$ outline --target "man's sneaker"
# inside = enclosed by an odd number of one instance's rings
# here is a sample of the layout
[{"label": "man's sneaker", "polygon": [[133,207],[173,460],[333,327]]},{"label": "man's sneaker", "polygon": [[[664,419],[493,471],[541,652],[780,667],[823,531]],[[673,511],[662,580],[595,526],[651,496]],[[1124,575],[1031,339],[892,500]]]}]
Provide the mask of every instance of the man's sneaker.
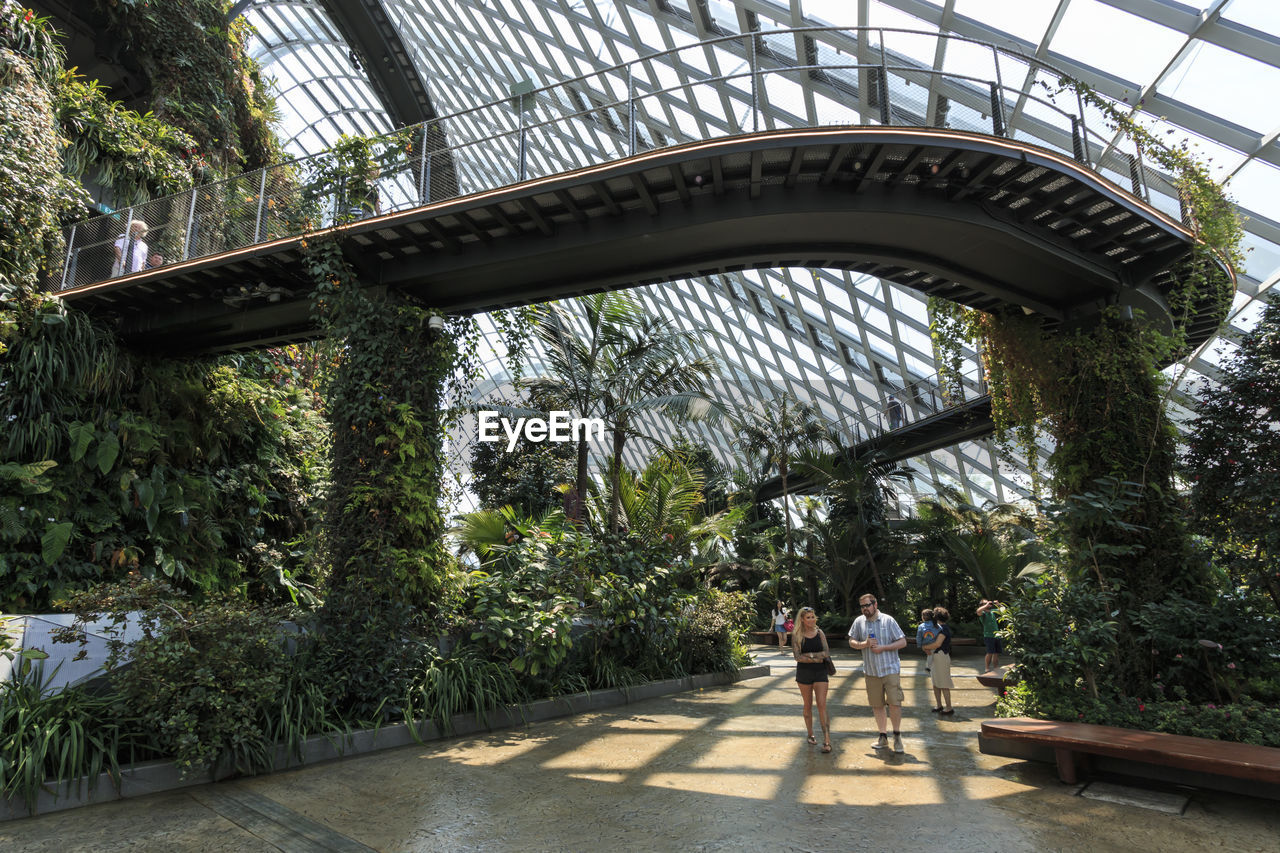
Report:
[{"label": "man's sneaker", "polygon": [[893,752],[897,754],[904,754],[904,746],[900,735],[895,734],[893,741]]},{"label": "man's sneaker", "polygon": [[884,749],[888,747],[888,737],[886,733],[881,733],[873,746],[874,749]]}]

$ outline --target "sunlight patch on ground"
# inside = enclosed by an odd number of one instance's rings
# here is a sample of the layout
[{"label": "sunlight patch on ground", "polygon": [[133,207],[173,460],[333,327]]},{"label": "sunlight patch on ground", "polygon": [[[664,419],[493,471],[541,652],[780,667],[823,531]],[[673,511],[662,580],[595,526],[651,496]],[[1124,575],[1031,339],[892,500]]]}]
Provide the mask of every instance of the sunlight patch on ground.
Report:
[{"label": "sunlight patch on ground", "polygon": [[681,791],[695,791],[752,800],[772,801],[779,793],[781,782],[781,774],[775,771],[768,774],[755,770],[748,772],[718,773],[654,773],[644,780],[643,785],[656,788]]},{"label": "sunlight patch on ground", "polygon": [[758,736],[749,738],[741,737],[728,737],[713,743],[701,756],[690,762],[689,766],[701,769],[742,770],[761,772],[790,764],[802,749],[813,749],[800,738]]},{"label": "sunlight patch on ground", "polygon": [[418,756],[422,760],[433,760],[444,759],[449,761],[472,766],[496,766],[552,743],[555,739],[544,737],[527,737],[517,734],[504,737],[484,740],[482,749],[476,749],[480,742],[467,740],[457,742],[448,749],[423,753]]},{"label": "sunlight patch on ground", "polygon": [[642,769],[665,753],[677,747],[684,739],[684,735],[665,735],[650,731],[644,733],[628,734],[604,734],[586,742],[571,753],[550,758],[542,764],[544,768],[587,771],[619,769]]},{"label": "sunlight patch on ground", "polygon": [[918,774],[899,783],[882,777],[873,778],[845,775],[814,773],[806,778],[798,793],[798,802],[813,805],[833,804],[856,806],[907,806],[937,804],[943,803],[945,799],[935,786],[922,787]]}]

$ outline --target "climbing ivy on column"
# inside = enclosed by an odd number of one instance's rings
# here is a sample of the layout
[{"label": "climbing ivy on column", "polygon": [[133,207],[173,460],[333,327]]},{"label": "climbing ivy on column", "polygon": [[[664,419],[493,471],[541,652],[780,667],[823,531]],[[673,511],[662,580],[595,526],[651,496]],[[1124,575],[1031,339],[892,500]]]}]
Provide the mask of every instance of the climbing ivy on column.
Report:
[{"label": "climbing ivy on column", "polygon": [[1129,692],[1150,684],[1150,654],[1133,646],[1132,618],[1143,605],[1177,595],[1204,601],[1211,593],[1204,566],[1192,558],[1173,479],[1177,437],[1164,408],[1170,388],[1159,367],[1187,353],[1186,322],[1194,311],[1224,317],[1233,294],[1232,280],[1221,272],[1221,263],[1239,264],[1242,230],[1233,206],[1186,146],[1167,148],[1135,120],[1082,85],[1063,80],[1063,88],[1078,88],[1081,98],[1101,110],[1115,129],[1137,142],[1148,158],[1171,175],[1186,209],[1186,221],[1198,239],[1190,258],[1175,272],[1168,298],[1173,321],[1173,333],[1164,335],[1115,306],[1103,310],[1092,325],[1065,332],[1045,329],[1042,320],[1013,310],[989,315],[938,299],[931,300],[932,334],[941,369],[958,373],[964,345],[978,345],[992,399],[994,418],[1001,441],[1015,440],[1035,468],[1037,429],[1045,428],[1057,444],[1050,461],[1053,493],[1060,499],[1100,492],[1100,480],[1126,484],[1139,498],[1127,503],[1122,516],[1092,523],[1090,513],[1064,513],[1061,540],[1097,559],[1093,574],[1118,617],[1116,685]]},{"label": "climbing ivy on column", "polygon": [[438,335],[432,334],[428,322],[433,312],[403,297],[367,295],[343,257],[339,241],[326,238],[307,246],[309,268],[317,283],[312,299],[317,316],[330,341],[340,345],[336,368],[329,384],[327,399],[333,434],[330,495],[325,530],[334,590],[356,587],[370,590],[382,598],[427,605],[439,592],[449,567],[442,541],[444,522],[441,507],[445,397],[459,351],[460,320]]}]

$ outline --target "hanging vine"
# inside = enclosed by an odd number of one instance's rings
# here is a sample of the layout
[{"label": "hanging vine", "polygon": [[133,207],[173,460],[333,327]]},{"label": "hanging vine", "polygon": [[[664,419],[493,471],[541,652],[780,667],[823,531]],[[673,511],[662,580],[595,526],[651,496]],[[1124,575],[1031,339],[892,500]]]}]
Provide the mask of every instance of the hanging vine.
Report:
[{"label": "hanging vine", "polygon": [[1192,600],[1204,599],[1210,587],[1202,561],[1193,560],[1173,480],[1177,435],[1164,409],[1169,385],[1159,367],[1188,353],[1187,325],[1192,315],[1225,317],[1233,295],[1233,282],[1221,266],[1240,264],[1242,228],[1231,202],[1185,145],[1167,147],[1130,115],[1077,81],[1061,80],[1057,92],[1068,91],[1100,110],[1113,130],[1133,140],[1147,158],[1170,175],[1195,239],[1189,258],[1174,270],[1165,288],[1173,329],[1166,334],[1112,306],[1102,310],[1091,326],[1064,331],[1046,328],[1043,319],[1015,310],[987,314],[938,299],[930,300],[931,332],[942,370],[958,373],[966,345],[980,351],[999,439],[1006,447],[1015,442],[1036,471],[1038,429],[1044,428],[1056,442],[1049,464],[1054,495],[1060,499],[1096,493],[1099,482],[1125,483],[1138,497],[1118,516],[1099,527],[1081,513],[1065,515],[1062,539],[1097,554],[1099,579],[1112,597],[1118,623],[1116,685],[1125,693],[1150,684],[1151,656],[1136,647],[1133,620],[1145,605],[1178,594]]},{"label": "hanging vine", "polygon": [[[1129,347],[1107,350],[1103,345],[1114,336],[1107,329],[1119,316],[1104,314],[1099,341],[1091,345],[1081,331],[1066,336],[1045,331],[1038,319],[1013,311],[989,314],[934,297],[930,300],[931,334],[942,375],[959,376],[966,347],[980,346],[982,365],[991,394],[998,439],[1008,446],[1010,439],[1024,452],[1034,471],[1037,461],[1036,445],[1037,425],[1046,424],[1055,434],[1072,432],[1071,422],[1086,389],[1064,396],[1063,365],[1090,363],[1089,377],[1110,395],[1116,382],[1135,388],[1131,365]],[[1082,82],[1063,78],[1054,93],[1069,92],[1100,111],[1112,130],[1131,138],[1148,159],[1171,176],[1196,240],[1189,257],[1175,271],[1166,293],[1174,328],[1166,336],[1140,323],[1132,325],[1127,333],[1140,337],[1134,348],[1149,371],[1187,352],[1186,323],[1193,313],[1225,317],[1234,293],[1233,281],[1221,271],[1224,263],[1235,269],[1242,263],[1243,230],[1234,206],[1186,144],[1168,147],[1137,120]],[[1068,473],[1092,467],[1061,457],[1054,466],[1054,488],[1061,496],[1089,483]],[[1159,441],[1164,428],[1154,427],[1142,431],[1149,444]],[[1151,464],[1150,453],[1144,452],[1136,469],[1141,473]],[[1093,358],[1081,359],[1082,349],[1093,353]]]}]

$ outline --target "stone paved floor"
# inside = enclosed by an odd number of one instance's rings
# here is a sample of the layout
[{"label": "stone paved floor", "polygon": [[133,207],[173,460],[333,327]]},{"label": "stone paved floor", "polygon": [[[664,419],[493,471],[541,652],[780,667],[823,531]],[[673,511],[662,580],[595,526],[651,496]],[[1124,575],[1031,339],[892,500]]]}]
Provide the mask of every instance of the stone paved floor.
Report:
[{"label": "stone paved floor", "polygon": [[898,850],[990,853],[1003,851],[1280,850],[1280,811],[1274,802],[1196,791],[1182,815],[1086,799],[1057,781],[1051,766],[981,755],[977,747],[978,723],[992,712],[993,694],[972,679],[981,658],[958,658],[955,717],[935,718],[917,657],[903,661],[908,689],[904,756],[884,755],[871,749],[874,728],[852,657],[840,661],[831,696],[835,750],[827,756],[805,743],[792,669],[777,651],[761,648],[757,659],[774,666],[771,676],[528,726],[393,750],[289,772],[0,823],[1,851],[303,851],[326,850],[433,851],[769,851]]}]

